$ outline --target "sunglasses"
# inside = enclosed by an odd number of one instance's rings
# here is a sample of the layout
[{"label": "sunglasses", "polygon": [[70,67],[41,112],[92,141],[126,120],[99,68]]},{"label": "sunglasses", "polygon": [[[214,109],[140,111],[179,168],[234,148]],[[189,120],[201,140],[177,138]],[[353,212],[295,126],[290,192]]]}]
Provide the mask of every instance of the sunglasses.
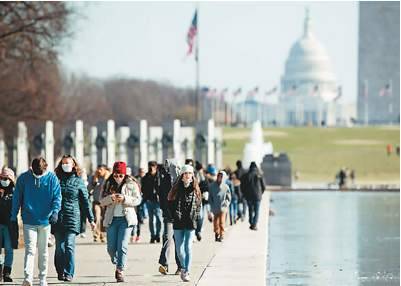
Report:
[{"label": "sunglasses", "polygon": [[126,176],[123,174],[113,174],[113,177],[118,178],[123,178]]}]

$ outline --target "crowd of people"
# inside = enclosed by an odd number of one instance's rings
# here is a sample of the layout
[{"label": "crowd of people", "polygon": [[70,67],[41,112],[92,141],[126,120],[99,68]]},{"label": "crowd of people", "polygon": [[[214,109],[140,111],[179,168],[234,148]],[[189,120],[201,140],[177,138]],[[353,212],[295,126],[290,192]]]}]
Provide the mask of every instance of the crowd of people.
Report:
[{"label": "crowd of people", "polygon": [[233,225],[244,220],[248,216],[251,231],[257,231],[260,203],[265,187],[261,174],[256,164],[252,162],[247,171],[243,167],[241,161],[236,161],[237,169],[231,172],[230,167],[220,171],[210,163],[205,169],[201,163],[188,158],[182,167],[174,160],[167,159],[163,164],[153,161],[149,161],[147,172],[141,167],[135,176],[125,162],[115,162],[111,170],[105,165],[99,165],[95,173],[87,179],[84,171],[71,155],[63,155],[54,171],[48,170],[48,165],[45,159],[39,156],[32,161],[30,168],[16,179],[13,170],[3,166],[0,175],[0,250],[4,247],[4,257],[0,256],[0,281],[12,282],[13,250],[18,247],[19,227],[19,212],[21,216],[25,251],[24,262],[24,277],[23,286],[32,286],[36,249],[38,253],[39,282],[41,286],[47,285],[48,259],[48,244],[50,236],[54,234],[55,242],[54,264],[59,281],[73,282],[75,271],[75,244],[76,236],[85,232],[87,221],[92,229],[94,243],[107,243],[107,252],[115,269],[115,278],[117,282],[124,282],[124,271],[127,262],[128,244],[141,241],[141,227],[148,219],[150,235],[150,243],[161,243],[158,271],[162,274],[170,273],[168,262],[174,245],[175,251],[176,274],[184,281],[190,281],[193,242],[205,239],[203,233],[205,218],[213,223],[214,239],[218,243],[224,241],[227,222]]}]

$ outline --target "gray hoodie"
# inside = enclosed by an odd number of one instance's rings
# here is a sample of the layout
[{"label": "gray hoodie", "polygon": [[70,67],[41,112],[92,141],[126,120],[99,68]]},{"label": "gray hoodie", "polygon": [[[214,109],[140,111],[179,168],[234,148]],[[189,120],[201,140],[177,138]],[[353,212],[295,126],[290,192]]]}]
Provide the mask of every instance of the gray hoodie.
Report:
[{"label": "gray hoodie", "polygon": [[215,216],[223,211],[227,211],[231,200],[231,196],[229,186],[225,183],[227,179],[227,175],[224,171],[220,171],[218,174],[222,173],[223,177],[220,186],[216,181],[211,184],[209,188],[209,202],[211,210],[211,211]]}]

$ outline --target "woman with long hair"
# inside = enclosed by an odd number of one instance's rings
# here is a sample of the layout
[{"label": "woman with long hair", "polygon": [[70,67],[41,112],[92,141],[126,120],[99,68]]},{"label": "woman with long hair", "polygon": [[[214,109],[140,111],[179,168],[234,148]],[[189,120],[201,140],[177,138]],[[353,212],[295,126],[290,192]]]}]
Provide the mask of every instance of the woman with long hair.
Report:
[{"label": "woman with long hair", "polygon": [[3,279],[4,282],[14,282],[10,276],[12,268],[13,260],[14,249],[18,248],[18,226],[17,222],[10,221],[11,212],[12,206],[12,200],[15,187],[15,177],[14,173],[11,169],[4,166],[1,171],[0,176],[0,256],[3,247],[5,251],[4,260],[0,262],[0,281]]},{"label": "woman with long hair", "polygon": [[141,203],[141,197],[139,185],[136,180],[127,174],[127,167],[125,162],[115,162],[113,168],[113,173],[105,182],[101,200],[100,201],[101,205],[106,207],[105,215],[103,223],[107,230],[107,250],[110,256],[112,263],[116,265],[115,276],[117,282],[124,282],[123,272],[127,258],[128,243],[133,226],[138,223],[135,207]]},{"label": "woman with long hair", "polygon": [[190,281],[189,271],[190,272],[192,257],[192,245],[198,220],[200,213],[202,202],[202,195],[197,181],[194,176],[194,171],[192,165],[184,165],[181,170],[181,175],[174,185],[168,195],[169,205],[173,219],[174,236],[179,259],[182,267],[181,272],[181,279],[186,282]]},{"label": "woman with long hair", "polygon": [[[62,196],[61,209],[58,215],[58,222],[52,226],[51,232],[54,234],[56,243],[54,263],[58,274],[58,280],[63,281],[71,282],[74,276],[75,266],[75,241],[76,235],[80,234],[81,230],[81,219],[88,219],[93,230],[95,227],[94,218],[89,201],[87,188],[81,176],[81,170],[75,158],[70,155],[63,155],[55,170],[56,175],[60,182],[61,192]],[[80,213],[82,209],[83,214]]]}]

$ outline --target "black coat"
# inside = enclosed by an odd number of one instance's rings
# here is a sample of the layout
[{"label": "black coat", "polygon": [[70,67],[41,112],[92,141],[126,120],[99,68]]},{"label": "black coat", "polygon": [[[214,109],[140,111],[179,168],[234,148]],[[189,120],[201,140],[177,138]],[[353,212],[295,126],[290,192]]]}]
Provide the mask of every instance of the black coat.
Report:
[{"label": "black coat", "polygon": [[[13,248],[16,249],[18,248],[18,244],[19,232],[18,223],[16,222],[11,222],[10,220],[12,205],[12,200],[14,188],[11,184],[9,187],[0,187],[5,190],[3,195],[0,199],[0,224],[5,225],[7,226],[9,231],[11,243]],[[0,249],[4,247],[4,245],[0,245]]]},{"label": "black coat", "polygon": [[178,189],[176,197],[174,201],[169,201],[169,205],[173,218],[173,229],[196,229],[197,223],[198,217],[199,219],[202,204],[201,203],[201,199],[196,196],[193,187],[193,183],[191,183],[189,187],[185,188],[182,181],[178,184]]},{"label": "black coat", "polygon": [[172,222],[172,215],[168,206],[168,201],[167,197],[169,192],[170,192],[172,185],[172,180],[171,175],[166,172],[162,171],[159,176],[161,176],[159,178],[160,184],[158,188],[159,192],[159,196],[160,208],[162,209],[164,220],[165,218],[168,222]]},{"label": "black coat", "polygon": [[158,191],[160,177],[158,172],[155,176],[153,176],[149,173],[148,173],[142,178],[141,183],[141,188],[143,196],[143,200],[147,201],[158,202],[159,202],[159,189]]},{"label": "black coat", "polygon": [[251,169],[248,173],[244,174],[241,179],[241,190],[243,193],[246,200],[255,201],[259,201],[262,199],[262,195],[265,189],[265,185],[262,176],[258,173],[257,169]]}]

